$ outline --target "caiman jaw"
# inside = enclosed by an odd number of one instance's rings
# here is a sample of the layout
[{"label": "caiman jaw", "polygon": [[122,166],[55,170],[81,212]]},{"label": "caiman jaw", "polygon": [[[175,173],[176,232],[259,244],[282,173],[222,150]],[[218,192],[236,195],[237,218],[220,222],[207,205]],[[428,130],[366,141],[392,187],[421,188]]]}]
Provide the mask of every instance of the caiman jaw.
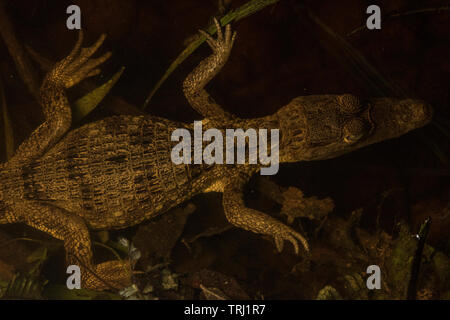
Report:
[{"label": "caiman jaw", "polygon": [[368,145],[381,141],[393,138],[398,137],[412,130],[422,127],[431,121],[433,113],[432,107],[428,104],[421,100],[409,99],[378,98],[370,100],[370,105],[369,116],[373,126],[370,134],[360,142],[361,146]]}]

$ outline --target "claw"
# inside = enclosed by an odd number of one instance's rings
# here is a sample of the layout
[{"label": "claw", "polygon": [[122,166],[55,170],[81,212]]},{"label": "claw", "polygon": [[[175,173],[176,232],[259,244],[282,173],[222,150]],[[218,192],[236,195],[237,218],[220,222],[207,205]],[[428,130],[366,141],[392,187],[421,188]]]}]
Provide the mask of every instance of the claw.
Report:
[{"label": "claw", "polygon": [[72,74],[66,82],[65,84],[66,88],[72,87],[73,86],[77,84],[84,79],[88,77],[97,75],[100,71],[99,69],[95,69],[97,66],[104,62],[111,56],[111,52],[107,52],[102,56],[100,58],[88,60],[83,66],[73,73]]},{"label": "claw", "polygon": [[206,38],[206,41],[213,51],[216,53],[220,51],[224,51],[229,53],[234,43],[236,36],[236,32],[231,32],[231,27],[228,23],[225,28],[225,35],[221,28],[220,24],[216,18],[214,18],[214,22],[217,30],[217,39],[214,39],[209,33],[202,30],[198,30],[200,34]]},{"label": "claw", "polygon": [[289,241],[293,245],[295,253],[297,256],[299,254],[299,250],[298,241],[300,241],[307,252],[309,252],[309,248],[308,243],[304,237],[303,237],[298,233],[289,228],[286,233],[285,226],[283,225],[284,230],[279,233],[281,234],[274,235],[275,244],[277,248],[278,252],[282,252],[285,240]]},{"label": "claw", "polygon": [[104,62],[112,56],[111,52],[107,52],[99,58],[95,59],[91,59],[88,61],[86,63],[81,69],[82,70],[88,70],[93,69]]},{"label": "claw", "polygon": [[221,26],[217,19],[214,16],[214,23],[216,27],[218,36],[216,37],[218,37],[218,41],[222,42],[223,40],[223,34],[221,28]]},{"label": "claw", "polygon": [[225,31],[225,41],[228,45],[230,43],[231,35],[231,27],[229,23],[227,26],[226,24]]},{"label": "claw", "polygon": [[294,237],[298,239],[302,244],[306,251],[309,252],[309,246],[307,241],[304,237],[297,233],[294,233]]},{"label": "claw", "polygon": [[233,46],[237,35],[236,31],[234,31],[232,37],[230,46],[232,47]]},{"label": "claw", "polygon": [[94,54],[103,43],[107,35],[103,34],[99,37],[99,38],[92,46],[85,48],[81,48],[81,51],[78,56],[68,67],[67,71],[68,73],[72,72],[77,69],[88,61],[90,57]]},{"label": "claw", "polygon": [[294,247],[294,251],[296,255],[298,255],[299,249],[296,239],[289,235],[287,235],[286,238],[286,240],[290,242]]},{"label": "claw", "polygon": [[91,46],[86,48],[83,48],[83,52],[80,56],[80,60],[83,59],[87,59],[94,54],[97,50],[103,43],[106,38],[106,34],[101,34],[101,35],[97,41]]},{"label": "claw", "polygon": [[78,54],[80,50],[82,42],[83,42],[84,34],[82,29],[80,29],[77,41],[74,47],[67,57],[60,63],[65,66],[66,65],[70,64]]},{"label": "claw", "polygon": [[279,237],[274,237],[276,247],[278,252],[281,253],[283,251],[284,243],[284,239],[283,239]]},{"label": "claw", "polygon": [[95,69],[91,71],[86,75],[86,78],[95,76],[101,73],[101,70],[99,69]]}]

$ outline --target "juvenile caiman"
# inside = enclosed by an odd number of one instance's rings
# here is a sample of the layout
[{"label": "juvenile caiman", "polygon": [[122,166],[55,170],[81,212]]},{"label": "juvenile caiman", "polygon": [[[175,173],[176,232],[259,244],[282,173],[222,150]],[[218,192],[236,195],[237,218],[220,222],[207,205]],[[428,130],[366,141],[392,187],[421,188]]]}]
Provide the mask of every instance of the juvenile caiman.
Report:
[{"label": "juvenile caiman", "polygon": [[[59,62],[46,75],[40,89],[41,104],[46,119],[19,147],[12,158],[0,167],[0,223],[24,223],[64,241],[67,264],[75,264],[81,268],[83,287],[98,290],[123,287],[130,282],[131,267],[129,262],[110,261],[95,265],[92,261],[91,243],[88,229],[113,229],[130,227],[167,210],[202,192],[223,192],[223,205],[226,217],[232,225],[260,234],[272,236],[280,252],[286,239],[290,241],[298,254],[298,241],[309,251],[308,244],[304,237],[290,227],[262,212],[245,207],[243,199],[243,188],[253,174],[261,170],[261,165],[248,163],[239,165],[174,164],[171,160],[171,133],[178,128],[194,129],[192,124],[181,123],[154,116],[115,116],[91,123],[71,131],[71,110],[65,91],[86,78],[99,74],[98,66],[110,57],[110,52],[96,59],[91,58],[104,41],[104,34],[92,47],[82,48],[83,34],[80,30],[79,38],[74,48],[67,57]],[[350,94],[299,96],[273,114],[262,118],[244,119],[234,116],[220,107],[205,90],[205,85],[221,70],[228,58],[236,36],[227,24],[224,34],[216,20],[217,40],[202,31],[213,53],[199,64],[184,81],[183,91],[190,104],[203,118],[203,128],[280,129],[279,158],[280,163],[329,159],[380,141],[397,137],[428,123],[432,116],[432,108],[422,101],[410,99],[379,98],[363,101]]]}]

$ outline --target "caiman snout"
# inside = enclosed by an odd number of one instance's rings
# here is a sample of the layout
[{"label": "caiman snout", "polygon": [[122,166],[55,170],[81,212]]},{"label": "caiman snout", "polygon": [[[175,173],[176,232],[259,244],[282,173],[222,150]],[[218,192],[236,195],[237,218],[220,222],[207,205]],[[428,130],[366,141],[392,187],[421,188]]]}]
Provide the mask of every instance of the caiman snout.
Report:
[{"label": "caiman snout", "polygon": [[[431,121],[433,114],[433,110],[431,106],[422,100],[410,99],[379,98],[371,101],[370,117],[374,124],[374,134],[373,139],[379,141],[400,136],[412,130],[422,127]],[[369,143],[373,143],[377,141],[372,141]]]},{"label": "caiman snout", "polygon": [[405,99],[398,102],[399,103],[393,107],[395,108],[394,115],[396,116],[396,120],[401,127],[412,126],[413,128],[417,128],[422,126],[426,124],[431,120],[432,114],[432,109],[430,105],[420,100]]}]

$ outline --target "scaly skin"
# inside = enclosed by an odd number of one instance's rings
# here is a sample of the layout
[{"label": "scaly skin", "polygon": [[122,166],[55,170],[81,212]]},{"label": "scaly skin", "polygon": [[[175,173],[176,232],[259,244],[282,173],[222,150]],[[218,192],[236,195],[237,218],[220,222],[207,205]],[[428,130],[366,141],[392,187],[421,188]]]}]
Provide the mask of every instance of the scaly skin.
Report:
[{"label": "scaly skin", "polygon": [[[260,234],[265,234],[274,238],[277,249],[281,252],[285,240],[291,242],[298,254],[298,241],[309,251],[307,240],[296,231],[262,212],[245,207],[243,199],[243,188],[253,174],[260,170],[260,165],[243,164],[239,165],[174,165],[171,160],[171,133],[177,128],[193,129],[191,124],[179,123],[152,116],[115,116],[83,126],[66,134],[71,124],[71,113],[65,90],[86,78],[99,73],[97,66],[109,57],[109,53],[97,59],[90,58],[104,40],[104,35],[91,48],[81,49],[82,35],[80,31],[80,38],[69,56],[57,64],[46,76],[41,87],[42,105],[46,119],[18,149],[14,157],[2,166],[0,171],[1,205],[0,223],[22,222],[64,241],[68,264],[75,264],[81,267],[83,287],[98,290],[121,288],[130,283],[131,267],[128,262],[110,261],[95,266],[92,262],[91,244],[88,229],[109,229],[129,227],[170,209],[197,194],[207,192],[222,192],[224,209],[228,221],[238,227]],[[216,40],[202,32],[213,51],[212,55],[201,62],[185,80],[183,90],[192,107],[203,116],[203,130],[213,127],[223,130],[229,128],[280,129],[281,138],[279,153],[280,162],[295,162],[332,158],[370,144],[396,137],[426,124],[431,119],[431,108],[419,100],[374,99],[362,104],[352,95],[330,95],[297,97],[273,115],[255,119],[241,119],[225,111],[209,96],[204,87],[221,69],[229,57],[235,36],[227,25],[224,35],[217,21],[218,35]]]}]

